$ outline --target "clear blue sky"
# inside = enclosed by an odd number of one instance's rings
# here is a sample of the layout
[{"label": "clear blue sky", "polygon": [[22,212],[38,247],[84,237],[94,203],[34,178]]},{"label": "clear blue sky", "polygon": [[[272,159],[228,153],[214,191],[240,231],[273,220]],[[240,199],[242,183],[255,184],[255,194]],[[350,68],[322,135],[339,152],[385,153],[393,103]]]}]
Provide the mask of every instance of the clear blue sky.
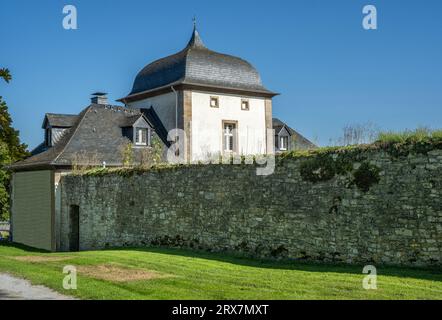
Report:
[{"label": "clear blue sky", "polygon": [[[107,91],[112,102],[130,92],[134,77],[142,67],[153,60],[176,52],[184,47],[190,37],[192,26],[192,16],[196,15],[200,33],[207,46],[213,50],[239,56],[251,62],[260,72],[264,83],[268,88],[282,94],[274,99],[274,114],[311,139],[317,138],[321,145],[327,144],[330,138],[337,138],[346,124],[372,122],[384,129],[398,130],[420,126],[442,127],[442,0],[415,1],[397,0],[372,1],[346,0],[261,1],[251,0],[196,1],[68,0],[44,0],[38,1],[0,0],[0,66],[10,68],[14,80],[8,85],[0,82],[0,93],[8,103],[16,128],[20,130],[22,140],[33,148],[43,139],[41,124],[45,112],[64,113],[77,113],[88,105],[90,93],[99,90]],[[378,30],[368,32],[362,28],[362,7],[367,4],[375,4],[378,11]],[[62,7],[67,4],[74,4],[78,10],[78,30],[63,30],[62,25]]]}]

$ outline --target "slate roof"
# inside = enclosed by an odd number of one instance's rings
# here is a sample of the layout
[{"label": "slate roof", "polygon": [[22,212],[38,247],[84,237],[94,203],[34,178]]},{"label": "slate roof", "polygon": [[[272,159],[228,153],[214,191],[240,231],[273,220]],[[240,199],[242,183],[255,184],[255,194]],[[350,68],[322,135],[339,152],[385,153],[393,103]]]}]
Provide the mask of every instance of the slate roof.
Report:
[{"label": "slate roof", "polygon": [[[132,90],[126,98],[144,92],[172,85],[184,84],[208,86],[217,88],[232,89],[261,93],[274,94],[263,86],[259,73],[249,62],[237,57],[212,51],[205,46],[199,35],[198,31],[194,28],[192,36],[186,47],[181,51],[177,53],[150,63],[139,72],[135,79]],[[124,97],[119,101],[124,101]]]},{"label": "slate roof", "polygon": [[138,113],[138,114],[131,116],[125,117],[125,119],[122,119],[121,124],[120,122],[120,127],[128,127],[133,126],[134,123],[142,116],[141,113]]},{"label": "slate roof", "polygon": [[45,118],[43,122],[42,128],[46,128],[47,124],[48,125],[52,127],[61,127],[68,128],[73,126],[78,116],[78,115],[67,114],[63,114],[45,113]]},{"label": "slate roof", "polygon": [[278,134],[281,129],[285,127],[290,134],[292,138],[296,143],[297,149],[312,149],[317,148],[317,146],[309,140],[296,131],[290,127],[285,123],[277,118],[272,118],[272,123],[274,131],[275,129],[275,134]]},{"label": "slate roof", "polygon": [[[107,105],[91,104],[75,117],[71,127],[54,146],[48,148],[42,144],[32,151],[32,156],[22,161],[10,165],[9,168],[16,171],[39,168],[62,167],[70,167],[73,162],[84,161],[94,161],[95,164],[101,164],[104,160],[108,166],[121,166],[122,162],[120,148],[124,146],[129,140],[122,133],[122,127],[136,117],[138,119],[141,115],[146,113],[154,119],[146,119],[151,123],[155,123],[157,127],[153,129],[163,142],[167,142],[167,132],[164,137],[165,130],[161,122],[157,124],[155,111],[149,109],[142,111],[138,109]],[[136,147],[133,152],[140,152]],[[82,157],[89,157],[89,159],[82,159]]]}]

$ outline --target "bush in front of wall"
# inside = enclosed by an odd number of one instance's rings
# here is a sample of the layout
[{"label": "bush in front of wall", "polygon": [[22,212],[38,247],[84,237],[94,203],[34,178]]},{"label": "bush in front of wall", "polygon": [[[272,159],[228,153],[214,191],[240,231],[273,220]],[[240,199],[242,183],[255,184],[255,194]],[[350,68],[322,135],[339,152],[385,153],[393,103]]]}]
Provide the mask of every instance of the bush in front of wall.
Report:
[{"label": "bush in front of wall", "polygon": [[364,192],[368,192],[371,186],[380,182],[380,178],[379,174],[381,170],[377,167],[366,162],[364,162],[353,174],[354,178],[353,182],[355,183],[358,188]]}]

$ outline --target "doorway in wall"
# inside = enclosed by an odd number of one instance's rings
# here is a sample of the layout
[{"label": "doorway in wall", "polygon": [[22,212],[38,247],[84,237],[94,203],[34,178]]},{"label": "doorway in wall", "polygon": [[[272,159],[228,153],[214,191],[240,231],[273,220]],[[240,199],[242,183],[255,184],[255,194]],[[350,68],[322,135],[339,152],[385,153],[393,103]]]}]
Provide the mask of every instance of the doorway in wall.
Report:
[{"label": "doorway in wall", "polygon": [[72,251],[79,251],[79,206],[75,205],[71,205],[70,207],[69,218],[69,250]]}]

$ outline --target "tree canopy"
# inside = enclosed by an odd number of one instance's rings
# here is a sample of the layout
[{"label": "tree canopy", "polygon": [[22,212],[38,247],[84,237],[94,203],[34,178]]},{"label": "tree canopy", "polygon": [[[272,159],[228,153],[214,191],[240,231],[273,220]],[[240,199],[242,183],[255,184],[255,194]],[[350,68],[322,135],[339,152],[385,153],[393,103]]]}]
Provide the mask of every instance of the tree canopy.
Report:
[{"label": "tree canopy", "polygon": [[[21,143],[19,137],[19,132],[12,127],[12,120],[6,103],[0,95],[0,220],[9,218],[9,194],[10,174],[4,167],[9,164],[25,158],[28,154],[26,145]],[[12,79],[9,70],[6,68],[0,68],[0,78],[3,78],[8,84]]]},{"label": "tree canopy", "polygon": [[0,68],[0,77],[4,79],[8,84],[12,79],[12,78],[10,74],[9,69],[5,68]]}]

